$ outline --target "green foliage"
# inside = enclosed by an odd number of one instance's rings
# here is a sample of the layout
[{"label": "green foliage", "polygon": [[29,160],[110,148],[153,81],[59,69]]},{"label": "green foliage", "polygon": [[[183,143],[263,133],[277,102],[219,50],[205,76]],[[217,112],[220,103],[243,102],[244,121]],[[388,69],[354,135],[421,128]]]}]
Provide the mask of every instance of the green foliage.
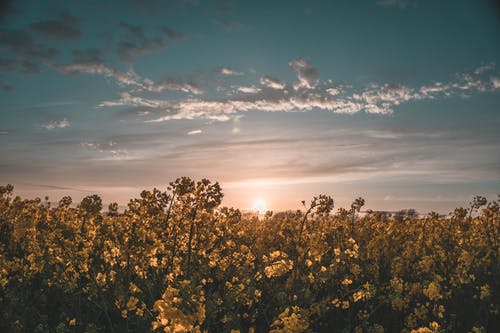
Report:
[{"label": "green foliage", "polygon": [[140,197],[130,201],[126,210],[119,214],[117,204],[109,205],[107,214],[102,214],[102,199],[96,195],[86,197],[73,209],[71,197],[63,197],[55,208],[38,199],[26,200],[13,196],[13,186],[0,186],[0,332],[333,332],[496,332],[500,330],[500,222],[498,201],[489,202],[483,197],[474,197],[469,209],[458,208],[446,219],[433,212],[420,219],[414,210],[401,211],[393,216],[378,212],[369,212],[362,217],[358,215],[365,203],[362,198],[355,199],[349,210],[340,208],[333,215],[334,199],[325,195],[315,196],[303,211],[269,212],[260,219],[254,216],[244,217],[238,210],[220,206],[223,195],[220,186],[205,179],[196,182],[184,176],[171,183],[166,192],[156,189],[141,192]]}]

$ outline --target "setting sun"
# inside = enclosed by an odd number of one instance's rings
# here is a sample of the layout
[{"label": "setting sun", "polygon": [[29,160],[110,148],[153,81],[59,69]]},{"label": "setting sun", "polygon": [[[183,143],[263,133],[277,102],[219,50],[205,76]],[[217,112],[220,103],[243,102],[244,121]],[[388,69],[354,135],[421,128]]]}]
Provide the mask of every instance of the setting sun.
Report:
[{"label": "setting sun", "polygon": [[266,202],[265,200],[261,198],[258,198],[254,200],[252,207],[253,209],[259,211],[257,212],[261,213],[265,211],[267,207]]}]

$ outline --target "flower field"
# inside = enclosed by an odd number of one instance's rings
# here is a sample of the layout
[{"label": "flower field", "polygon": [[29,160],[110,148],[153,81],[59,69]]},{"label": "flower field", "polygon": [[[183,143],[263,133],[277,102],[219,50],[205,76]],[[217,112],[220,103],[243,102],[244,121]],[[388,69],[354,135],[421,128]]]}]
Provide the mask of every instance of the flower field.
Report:
[{"label": "flower field", "polygon": [[0,186],[0,332],[11,332],[326,332],[500,332],[500,221],[498,201],[489,201],[478,195],[467,208],[458,208],[446,218],[432,212],[421,218],[411,210],[393,214],[369,211],[359,215],[365,201],[358,197],[348,209],[334,207],[333,198],[322,194],[305,203],[302,211],[269,212],[260,218],[243,215],[237,209],[221,207],[222,193],[220,186],[205,179],[197,182],[185,177],[172,182],[165,192],[156,189],[142,192],[139,197],[131,200],[124,212],[118,212],[118,204],[111,204],[106,212],[98,195],[89,196],[75,204],[70,197],[63,197],[56,206],[42,199],[28,200],[13,196],[13,186]]}]

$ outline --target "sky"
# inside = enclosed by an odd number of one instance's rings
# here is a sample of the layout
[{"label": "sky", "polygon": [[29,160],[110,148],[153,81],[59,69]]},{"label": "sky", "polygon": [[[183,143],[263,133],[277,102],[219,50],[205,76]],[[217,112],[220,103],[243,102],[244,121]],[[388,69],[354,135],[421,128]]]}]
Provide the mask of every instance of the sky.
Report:
[{"label": "sky", "polygon": [[70,194],[75,201],[97,192],[105,201],[125,204],[144,189],[166,189],[169,182],[183,176],[220,182],[225,195],[223,205],[249,209],[256,200],[271,210],[298,209],[301,201],[323,193],[333,196],[337,207],[348,207],[357,196],[365,197],[367,210],[396,210],[406,208],[447,213],[456,207],[468,205],[474,195],[483,195],[495,201],[500,190],[500,8],[497,1],[366,0],[310,1],[177,0],[77,1],[0,1],[0,184],[13,183],[16,194],[29,198],[48,195],[52,202]]}]

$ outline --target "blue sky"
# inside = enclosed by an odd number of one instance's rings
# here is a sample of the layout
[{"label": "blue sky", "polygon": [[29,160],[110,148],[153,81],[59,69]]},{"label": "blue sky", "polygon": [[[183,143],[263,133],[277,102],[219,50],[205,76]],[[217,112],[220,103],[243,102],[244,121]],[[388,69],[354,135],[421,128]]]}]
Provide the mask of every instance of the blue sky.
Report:
[{"label": "blue sky", "polygon": [[162,188],[180,175],[219,181],[225,192],[224,204],[248,209],[259,196],[273,209],[299,208],[300,201],[321,193],[332,194],[339,206],[346,206],[357,196],[364,196],[368,208],[391,210],[413,207],[423,212],[434,210],[446,213],[479,194],[495,199],[500,189],[500,42],[500,7],[493,1],[362,0],[358,1],[180,1],[131,0],[127,1],[1,1],[0,11],[0,183],[14,183],[18,194],[29,197],[49,195],[53,201],[68,193],[77,199],[94,192],[102,195],[105,202],[117,201],[124,204],[143,189]]}]

